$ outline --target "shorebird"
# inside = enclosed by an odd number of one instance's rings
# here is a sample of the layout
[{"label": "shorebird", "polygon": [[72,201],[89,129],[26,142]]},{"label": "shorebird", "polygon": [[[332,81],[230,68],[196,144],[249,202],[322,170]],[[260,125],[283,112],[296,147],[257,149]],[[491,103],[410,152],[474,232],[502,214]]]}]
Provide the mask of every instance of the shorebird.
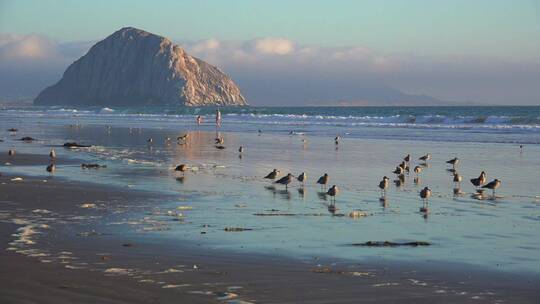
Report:
[{"label": "shorebird", "polygon": [[54,149],[51,149],[50,153],[49,154],[49,155],[51,159],[55,159],[56,157],[56,153]]},{"label": "shorebird", "polygon": [[431,154],[427,153],[429,154],[426,154],[420,157],[419,160],[424,161],[422,162],[426,162],[431,159]]},{"label": "shorebird", "polygon": [[55,172],[56,168],[55,164],[53,163],[51,164],[50,164],[46,167],[46,171],[50,173],[51,174],[53,174]]},{"label": "shorebird", "polygon": [[174,171],[178,171],[183,173],[182,174],[188,170],[188,168],[187,164],[181,164],[175,167]]},{"label": "shorebird", "polygon": [[459,159],[456,157],[452,159],[445,162],[452,165],[455,170],[455,166],[459,163]]},{"label": "shorebird", "polygon": [[293,181],[294,177],[291,173],[288,173],[288,174],[275,182],[276,183],[281,184],[286,186],[286,189],[288,189],[288,184],[289,184]]},{"label": "shorebird", "polygon": [[9,151],[8,149],[8,155],[10,156],[14,156],[15,154],[15,150],[14,149],[10,149]]},{"label": "shorebird", "polygon": [[401,166],[397,166],[395,170],[392,172],[398,175],[404,174],[403,173],[403,168]]},{"label": "shorebird", "polygon": [[279,170],[275,169],[273,169],[273,171],[269,173],[269,174],[264,177],[266,179],[276,179],[279,172]]},{"label": "shorebird", "polygon": [[302,172],[297,178],[297,180],[303,184],[304,184],[307,179],[307,174],[304,172]]},{"label": "shorebird", "polygon": [[239,153],[243,153],[244,150],[243,146],[240,146],[238,150]]},{"label": "shorebird", "polygon": [[335,207],[335,198],[338,194],[339,192],[339,188],[335,185],[334,185],[327,191],[327,195],[331,196],[333,202]]},{"label": "shorebird", "polygon": [[177,137],[177,141],[183,141],[187,140],[188,136],[188,133],[185,134]]},{"label": "shorebird", "polygon": [[410,154],[407,154],[404,159],[405,162],[408,163],[410,162],[411,158]]},{"label": "shorebird", "polygon": [[520,149],[520,153],[524,152],[523,151],[524,146],[522,145],[519,146]]},{"label": "shorebird", "polygon": [[339,139],[340,141],[341,137],[340,135],[337,135],[334,139],[336,145],[340,144],[339,143]]},{"label": "shorebird", "polygon": [[460,184],[462,180],[462,177],[459,173],[455,172],[454,172],[453,177],[453,182],[458,184],[458,185]]},{"label": "shorebird", "polygon": [[409,172],[410,170],[410,168],[408,164],[404,161],[399,165],[400,169],[401,167],[403,171]]},{"label": "shorebird", "polygon": [[388,184],[389,178],[385,176],[384,176],[382,180],[381,180],[379,184],[379,188],[381,189],[381,195],[382,193],[383,197],[386,192],[387,187],[388,189]]},{"label": "shorebird", "polygon": [[148,143],[152,143],[153,141],[153,139],[152,138],[148,138],[147,141]]},{"label": "shorebird", "polygon": [[219,137],[215,138],[215,144],[218,144],[223,145],[224,143],[224,138],[222,137]]},{"label": "shorebird", "polygon": [[471,182],[474,186],[479,187],[483,185],[486,181],[486,173],[483,171],[482,171],[479,176],[480,177],[476,178],[470,179]]},{"label": "shorebird", "polygon": [[317,181],[318,182],[316,183],[321,185],[321,187],[326,187],[327,184],[329,180],[329,177],[327,173],[324,174],[324,175],[320,177]]},{"label": "shorebird", "polygon": [[420,196],[424,202],[427,202],[432,193],[432,191],[427,187],[426,187],[420,191]]},{"label": "shorebird", "polygon": [[422,168],[421,166],[415,166],[414,170],[413,168],[414,173],[418,176],[419,174],[420,172],[421,174]]},{"label": "shorebird", "polygon": [[482,187],[482,188],[491,189],[492,191],[493,196],[495,196],[495,189],[499,188],[501,184],[501,181],[497,179],[496,179],[483,186]]}]

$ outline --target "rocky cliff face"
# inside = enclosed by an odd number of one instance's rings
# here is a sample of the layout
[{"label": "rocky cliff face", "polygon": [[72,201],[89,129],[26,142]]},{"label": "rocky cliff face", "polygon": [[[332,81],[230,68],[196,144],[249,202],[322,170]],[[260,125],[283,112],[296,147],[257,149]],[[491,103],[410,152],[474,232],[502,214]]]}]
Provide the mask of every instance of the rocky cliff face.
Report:
[{"label": "rocky cliff face", "polygon": [[58,83],[42,91],[34,101],[35,105],[100,105],[109,106],[132,105],[175,105],[196,106],[219,105],[247,105],[246,101],[236,84],[226,75],[216,67],[189,55],[180,47],[172,43],[169,39],[134,28],[123,28],[96,44],[82,57],[69,66]]}]

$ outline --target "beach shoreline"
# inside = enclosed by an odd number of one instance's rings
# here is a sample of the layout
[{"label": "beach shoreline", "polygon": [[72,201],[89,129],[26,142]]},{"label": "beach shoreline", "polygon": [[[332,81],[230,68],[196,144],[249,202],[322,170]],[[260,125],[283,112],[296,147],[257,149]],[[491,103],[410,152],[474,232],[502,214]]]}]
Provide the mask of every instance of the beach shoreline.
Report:
[{"label": "beach shoreline", "polygon": [[[455,271],[448,267],[434,270],[412,264],[382,262],[378,265],[368,260],[355,263],[341,259],[322,257],[313,261],[288,259],[281,256],[244,253],[205,248],[188,242],[185,246],[168,244],[159,239],[152,241],[152,237],[138,238],[134,234],[122,235],[100,235],[84,237],[60,230],[53,233],[48,228],[36,234],[36,251],[30,252],[37,257],[28,257],[9,250],[2,250],[0,257],[3,271],[0,280],[5,287],[0,298],[6,303],[39,302],[45,297],[52,302],[59,303],[100,301],[105,303],[172,302],[181,300],[192,303],[226,302],[232,300],[267,303],[308,302],[327,303],[380,302],[384,303],[403,302],[430,302],[491,303],[499,301],[517,303],[533,303],[539,296],[537,277],[490,273],[462,265],[463,270]],[[52,214],[61,219],[61,214],[70,214],[67,218],[88,215],[87,209],[79,207],[85,202],[110,201],[121,205],[125,202],[154,199],[153,193],[54,178],[50,179],[22,176],[23,181],[11,181],[15,176],[4,173],[0,180],[3,222],[1,226],[3,244],[9,249],[19,226],[9,222],[14,219],[10,212],[15,211],[19,220],[35,220],[40,223]],[[35,155],[19,155],[21,163],[39,165],[44,158]],[[72,260],[59,258],[61,252],[71,252]],[[11,278],[15,272],[19,275],[17,281]],[[8,156],[1,156],[2,164]],[[30,295],[26,291],[30,288],[34,291]],[[42,252],[51,256],[39,256]],[[99,227],[102,223],[88,227]],[[54,226],[52,219],[48,225]]]}]

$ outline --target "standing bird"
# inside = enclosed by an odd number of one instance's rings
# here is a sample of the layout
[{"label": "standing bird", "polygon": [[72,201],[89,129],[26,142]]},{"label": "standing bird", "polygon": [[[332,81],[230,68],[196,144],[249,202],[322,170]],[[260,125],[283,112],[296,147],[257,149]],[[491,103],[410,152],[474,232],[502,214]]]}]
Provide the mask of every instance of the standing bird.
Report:
[{"label": "standing bird", "polygon": [[420,191],[420,197],[425,201],[427,201],[431,195],[432,193],[432,191],[427,187],[426,187]]},{"label": "standing bird", "polygon": [[335,207],[335,198],[338,194],[339,192],[339,188],[335,185],[333,185],[327,192],[328,195],[332,197],[332,201],[333,201]]},{"label": "standing bird", "polygon": [[328,184],[329,178],[328,174],[326,172],[324,175],[320,177],[317,181],[317,184],[320,184],[322,188],[327,186],[326,185]]},{"label": "standing bird", "polygon": [[219,137],[215,138],[215,144],[219,144],[223,145],[224,143],[224,138],[222,137]]},{"label": "standing bird", "polygon": [[414,170],[413,168],[414,173],[418,176],[419,174],[420,172],[421,174],[422,168],[421,166],[415,166]]},{"label": "standing bird", "polygon": [[244,150],[243,146],[240,146],[238,150],[239,153],[243,153]]},{"label": "standing bird", "polygon": [[388,184],[389,178],[385,176],[384,176],[382,180],[381,180],[379,184],[379,189],[380,187],[382,196],[386,193],[386,189],[388,188]]},{"label": "standing bird", "polygon": [[50,158],[52,159],[56,159],[56,153],[54,149],[51,149],[50,153],[49,154]]},{"label": "standing bird", "polygon": [[499,188],[501,184],[501,181],[497,179],[496,179],[481,187],[484,188],[491,189],[492,191],[493,196],[495,196],[495,189]]},{"label": "standing bird", "polygon": [[15,150],[14,149],[10,149],[9,151],[8,149],[8,155],[10,156],[14,156],[15,154]]},{"label": "standing bird", "polygon": [[460,160],[456,157],[452,159],[445,162],[452,165],[455,170],[456,165],[458,164]]},{"label": "standing bird", "polygon": [[478,178],[469,179],[474,186],[479,187],[486,183],[486,173],[483,171],[482,171]]},{"label": "standing bird", "polygon": [[183,175],[188,169],[188,166],[185,164],[181,164],[177,166],[175,166],[177,167],[173,170],[176,171],[182,172]]},{"label": "standing bird", "polygon": [[405,162],[408,163],[410,162],[411,158],[410,154],[407,154],[404,159]]},{"label": "standing bird", "polygon": [[153,139],[152,138],[148,138],[147,141],[148,143],[152,143],[153,141]]},{"label": "standing bird", "polygon": [[336,145],[340,144],[339,143],[339,139],[340,141],[341,137],[340,135],[337,135],[334,139]]},{"label": "standing bird", "polygon": [[462,177],[459,173],[455,172],[454,172],[453,177],[453,182],[458,184],[458,185],[460,184],[462,180]]},{"label": "standing bird", "polygon": [[288,189],[288,184],[290,184],[293,180],[294,178],[292,174],[290,173],[288,173],[288,174],[275,182],[276,183],[281,184],[286,186],[286,189]]},{"label": "standing bird", "polygon": [[427,153],[429,154],[426,154],[420,157],[419,160],[424,161],[422,162],[426,162],[431,159],[431,154]]},{"label": "standing bird", "polygon": [[395,170],[394,169],[393,173],[399,175],[403,174],[403,168],[401,166],[397,166]]},{"label": "standing bird", "polygon": [[279,172],[279,170],[275,169],[273,169],[273,171],[269,173],[269,174],[264,177],[266,179],[276,179]]},{"label": "standing bird", "polygon": [[297,180],[303,184],[304,184],[307,179],[307,174],[304,172],[302,172],[297,178]]},{"label": "standing bird", "polygon": [[46,171],[50,173],[51,174],[53,174],[55,172],[56,168],[55,164],[53,163],[51,164],[46,167]]}]

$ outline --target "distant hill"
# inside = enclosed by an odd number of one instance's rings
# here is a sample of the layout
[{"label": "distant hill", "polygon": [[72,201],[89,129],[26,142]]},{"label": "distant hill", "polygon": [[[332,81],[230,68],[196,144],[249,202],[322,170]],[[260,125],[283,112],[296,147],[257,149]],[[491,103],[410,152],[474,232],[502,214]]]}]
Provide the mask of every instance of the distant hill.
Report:
[{"label": "distant hill", "polygon": [[43,90],[34,101],[34,105],[93,105],[114,106],[137,105],[179,105],[187,106],[230,105],[239,106],[248,104],[236,84],[226,75],[216,67],[189,55],[183,49],[166,38],[136,28],[128,27],[119,30],[91,47],[88,53],[69,66],[58,83]]}]

